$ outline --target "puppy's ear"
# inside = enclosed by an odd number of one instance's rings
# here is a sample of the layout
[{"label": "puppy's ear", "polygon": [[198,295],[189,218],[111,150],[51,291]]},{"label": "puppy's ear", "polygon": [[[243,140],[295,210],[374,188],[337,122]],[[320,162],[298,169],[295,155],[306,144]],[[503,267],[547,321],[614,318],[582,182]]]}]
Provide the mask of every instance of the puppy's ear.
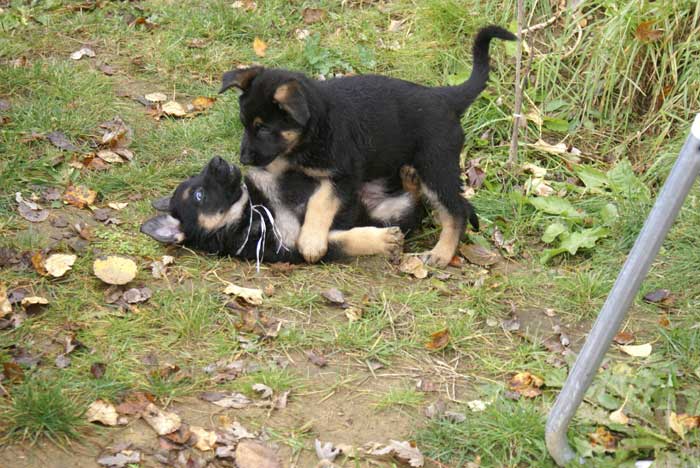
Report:
[{"label": "puppy's ear", "polygon": [[185,234],[180,230],[180,221],[169,215],[159,215],[148,220],[141,225],[140,231],[159,242],[169,244],[182,242],[185,238]]},{"label": "puppy's ear", "polygon": [[274,101],[294,119],[298,123],[302,126],[306,124],[310,117],[310,110],[305,96],[301,88],[301,84],[297,81],[293,80],[280,85],[276,90],[273,97]]},{"label": "puppy's ear", "polygon": [[222,79],[222,85],[219,91],[220,94],[232,87],[235,87],[245,92],[249,88],[252,81],[263,69],[263,67],[251,67],[249,68],[237,69],[231,70],[223,74]]},{"label": "puppy's ear", "polygon": [[170,212],[170,204],[171,196],[166,196],[153,200],[150,205],[156,210],[160,212]]}]

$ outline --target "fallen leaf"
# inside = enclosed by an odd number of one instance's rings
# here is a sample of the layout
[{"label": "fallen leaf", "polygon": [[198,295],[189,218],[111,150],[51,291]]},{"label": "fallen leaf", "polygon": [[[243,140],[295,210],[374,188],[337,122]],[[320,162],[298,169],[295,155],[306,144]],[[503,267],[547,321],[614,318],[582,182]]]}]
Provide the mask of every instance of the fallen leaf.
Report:
[{"label": "fallen leaf", "polygon": [[260,383],[257,383],[252,386],[252,389],[260,395],[260,398],[266,399],[271,397],[273,393],[273,390],[268,386],[264,384]]},{"label": "fallen leaf", "polygon": [[97,152],[96,156],[106,162],[112,164],[119,164],[125,161],[115,152],[108,149],[104,149]]},{"label": "fallen leaf", "polygon": [[168,100],[167,95],[163,93],[159,92],[154,92],[156,93],[150,93],[145,95],[144,98],[149,101],[154,103],[159,102],[164,102]]},{"label": "fallen leaf", "polygon": [[263,40],[258,37],[255,37],[253,43],[253,47],[255,54],[259,57],[265,57],[266,53],[266,50],[268,46]]},{"label": "fallen leaf", "polygon": [[261,305],[263,302],[263,294],[262,290],[258,289],[246,288],[237,286],[229,282],[224,290],[224,294],[231,295],[237,298],[239,298],[250,304],[255,305]]},{"label": "fallen leaf", "polygon": [[444,400],[439,399],[432,403],[424,409],[424,414],[427,418],[431,419],[435,419],[441,417],[445,412],[446,408],[446,404]]},{"label": "fallen leaf", "polygon": [[341,305],[346,303],[345,299],[342,292],[336,288],[332,288],[327,290],[322,293],[322,296],[327,299],[330,303],[337,304]]},{"label": "fallen leaf", "polygon": [[161,108],[162,112],[167,115],[177,117],[183,117],[187,114],[187,110],[179,103],[175,101],[168,101],[163,104]]},{"label": "fallen leaf", "polygon": [[63,199],[65,203],[72,205],[78,208],[84,208],[95,203],[97,192],[79,184],[78,186],[71,185],[67,189],[63,196]]},{"label": "fallen leaf", "polygon": [[195,38],[187,42],[187,46],[188,48],[192,48],[201,49],[206,48],[209,42],[207,39],[203,38]]},{"label": "fallen leaf", "polygon": [[98,422],[107,426],[115,426],[121,423],[119,416],[114,406],[107,401],[99,399],[91,404],[86,412],[86,417],[89,422]]},{"label": "fallen leaf", "polygon": [[399,266],[399,271],[412,275],[419,279],[423,279],[427,277],[428,271],[425,267],[423,261],[419,258],[415,256],[408,256],[403,260]]},{"label": "fallen leaf", "polygon": [[139,464],[141,460],[141,455],[139,451],[125,449],[110,455],[109,454],[100,456],[97,461],[98,464],[112,468],[122,468],[128,465]]},{"label": "fallen leaf", "polygon": [[403,463],[407,463],[410,467],[423,467],[425,462],[422,454],[415,444],[411,442],[390,440],[390,443],[383,447],[379,444],[373,444],[367,449],[365,451],[369,456],[378,457],[383,457],[388,456],[396,459]]},{"label": "fallen leaf", "polygon": [[319,460],[326,460],[332,462],[341,453],[341,449],[335,448],[331,442],[322,443],[319,439],[315,439],[314,444],[316,454]]},{"label": "fallen leaf", "polygon": [[305,24],[312,24],[323,20],[326,15],[326,11],[322,9],[316,8],[304,8],[302,11],[302,16]]},{"label": "fallen leaf", "polygon": [[634,34],[637,39],[643,42],[648,43],[655,42],[663,37],[663,31],[658,29],[653,29],[655,21],[651,20],[640,23],[637,27]]},{"label": "fallen leaf", "polygon": [[93,271],[95,275],[105,283],[115,285],[122,285],[127,283],[135,278],[137,271],[137,267],[134,261],[128,258],[119,256],[109,256],[96,259],[93,264]]},{"label": "fallen leaf", "polygon": [[615,449],[617,444],[617,440],[613,434],[603,427],[598,427],[595,432],[588,434],[591,445],[595,446],[597,445],[603,447],[606,451],[611,451]]},{"label": "fallen leaf", "polygon": [[552,145],[540,139],[536,143],[527,145],[539,151],[551,154],[562,155],[568,162],[575,163],[579,163],[581,152],[579,149],[561,142],[555,145]]},{"label": "fallen leaf", "polygon": [[402,20],[390,20],[390,23],[387,29],[390,32],[399,32],[402,28],[406,20],[404,19],[400,19]]},{"label": "fallen leaf", "polygon": [[97,379],[98,379],[102,378],[106,370],[106,364],[104,363],[99,362],[97,363],[93,363],[91,366],[90,371],[93,377]]},{"label": "fallen leaf", "polygon": [[64,133],[57,131],[47,133],[46,137],[54,146],[62,150],[74,152],[79,150],[79,148],[72,144]]},{"label": "fallen leaf", "polygon": [[167,266],[174,262],[174,257],[165,255],[160,259],[162,260],[151,262],[151,268],[152,276],[157,279],[166,277],[167,270]]},{"label": "fallen leaf", "polygon": [[322,355],[318,354],[313,351],[307,351],[306,354],[307,358],[315,365],[322,368],[326,366],[328,362],[328,360]]},{"label": "fallen leaf", "polygon": [[232,8],[240,9],[244,9],[247,11],[252,11],[256,9],[257,8],[257,4],[255,1],[251,0],[236,0],[238,1],[234,1],[231,5]]},{"label": "fallen leaf", "polygon": [[43,297],[37,296],[27,296],[21,300],[21,305],[26,308],[30,306],[37,305],[45,305],[49,303],[47,299]]},{"label": "fallen leaf", "polygon": [[24,199],[20,192],[16,192],[15,199],[18,204],[18,211],[21,216],[28,221],[33,222],[43,222],[49,217],[49,211],[44,209],[36,203]]},{"label": "fallen leaf", "polygon": [[236,440],[247,439],[252,439],[256,437],[253,433],[251,433],[237,421],[234,421],[230,426],[226,428],[226,432],[232,435]]},{"label": "fallen leaf", "polygon": [[479,189],[483,184],[486,178],[486,174],[479,165],[480,158],[469,160],[469,166],[467,170],[467,174],[468,182],[469,186],[475,189]]},{"label": "fallen leaf", "polygon": [[310,35],[310,31],[307,29],[301,29],[297,28],[296,30],[295,28],[295,36],[297,40],[301,41],[305,41]]},{"label": "fallen leaf", "polygon": [[613,339],[615,343],[622,345],[628,345],[634,342],[634,338],[635,339],[633,334],[629,332],[624,331],[616,334]]},{"label": "fallen leaf", "polygon": [[276,453],[272,449],[257,442],[245,440],[239,443],[235,452],[235,458],[238,468],[281,468],[281,463]]},{"label": "fallen leaf", "polygon": [[128,206],[128,202],[111,202],[107,205],[111,208],[117,211],[119,211],[127,207]]},{"label": "fallen leaf", "polygon": [[532,163],[527,163],[522,166],[523,171],[527,173],[529,172],[534,176],[538,178],[544,178],[548,170]]},{"label": "fallen leaf", "polygon": [[119,414],[126,415],[140,415],[149,405],[155,401],[155,397],[149,393],[143,392],[131,392],[126,397],[123,402],[116,406],[116,410]]},{"label": "fallen leaf", "polygon": [[669,300],[671,296],[671,291],[667,289],[658,289],[644,295],[643,299],[647,302],[652,303],[663,303]]},{"label": "fallen leaf", "polygon": [[247,397],[241,393],[233,392],[205,392],[199,395],[200,399],[207,401],[224,408],[242,409],[247,407],[253,402]]},{"label": "fallen leaf", "polygon": [[463,422],[467,419],[465,414],[460,412],[446,411],[445,410],[444,417],[444,418],[450,421],[455,423],[459,423]]},{"label": "fallen leaf", "polygon": [[114,75],[117,71],[110,65],[106,64],[103,64],[99,65],[98,69],[104,73],[105,75],[110,76]]},{"label": "fallen leaf", "polygon": [[529,372],[521,372],[516,374],[508,381],[510,390],[519,394],[527,398],[534,398],[542,394],[540,387],[542,387],[544,383],[543,379]]},{"label": "fallen leaf", "polygon": [[191,103],[194,108],[199,111],[207,109],[213,106],[217,99],[213,98],[204,96],[198,96]]},{"label": "fallen leaf", "polygon": [[290,394],[290,390],[286,390],[278,395],[273,401],[272,407],[275,409],[283,409],[287,407],[287,403],[289,394]]},{"label": "fallen leaf", "polygon": [[619,409],[614,411],[610,413],[609,418],[611,421],[619,424],[626,425],[629,423],[629,417],[623,413],[623,408]]},{"label": "fallen leaf", "polygon": [[364,313],[362,309],[358,307],[352,306],[350,307],[349,307],[344,310],[346,318],[347,317],[350,323],[361,319],[362,318]]},{"label": "fallen leaf", "polygon": [[208,451],[213,449],[217,441],[217,435],[215,431],[206,430],[202,427],[198,426],[190,426],[189,430],[196,436],[196,442],[194,446],[199,450],[204,451]]},{"label": "fallen leaf", "polygon": [[44,262],[44,267],[50,275],[57,278],[63,276],[72,266],[77,259],[77,255],[67,254],[51,254]]},{"label": "fallen leaf", "polygon": [[530,177],[525,183],[524,188],[526,194],[533,194],[537,196],[544,197],[550,196],[556,192],[549,184],[549,182],[541,178],[534,177]]},{"label": "fallen leaf", "polygon": [[645,344],[639,345],[621,345],[620,350],[629,355],[635,357],[647,357],[651,354],[652,350],[652,345],[649,343]]},{"label": "fallen leaf", "polygon": [[425,344],[425,347],[430,350],[438,350],[442,349],[446,347],[450,340],[450,336],[449,329],[446,329],[430,334],[430,341]]},{"label": "fallen leaf", "polygon": [[143,287],[139,288],[133,288],[129,289],[123,293],[122,297],[128,304],[132,304],[144,302],[148,300],[152,295],[152,291],[147,287]]},{"label": "fallen leaf", "polygon": [[3,362],[3,372],[4,378],[12,382],[20,382],[24,380],[24,371],[17,362]]},{"label": "fallen leaf", "polygon": [[9,314],[12,313],[12,304],[8,299],[6,286],[0,282],[0,319]]},{"label": "fallen leaf", "polygon": [[74,60],[79,60],[83,58],[84,57],[89,57],[91,58],[96,56],[95,52],[91,49],[87,47],[82,47],[82,48],[70,54],[70,58]]},{"label": "fallen leaf", "polygon": [[127,147],[130,143],[132,138],[132,131],[121,118],[118,117],[112,120],[104,122],[100,126],[103,130],[103,135],[100,143],[110,148],[116,152],[120,149]]},{"label": "fallen leaf", "polygon": [[151,402],[144,410],[142,414],[143,419],[155,430],[158,435],[165,435],[178,430],[181,425],[181,419],[177,414],[170,412],[166,412],[160,409]]},{"label": "fallen leaf", "polygon": [[470,400],[472,401],[467,401],[467,407],[473,412],[481,412],[486,410],[487,406],[489,406],[491,402],[485,402],[481,400]]},{"label": "fallen leaf", "polygon": [[61,354],[57,356],[55,360],[55,364],[58,368],[62,369],[66,368],[70,366],[71,361],[70,357],[65,354]]},{"label": "fallen leaf", "polygon": [[470,263],[482,266],[488,266],[499,262],[502,258],[499,254],[477,244],[462,244],[459,249],[460,252]]}]

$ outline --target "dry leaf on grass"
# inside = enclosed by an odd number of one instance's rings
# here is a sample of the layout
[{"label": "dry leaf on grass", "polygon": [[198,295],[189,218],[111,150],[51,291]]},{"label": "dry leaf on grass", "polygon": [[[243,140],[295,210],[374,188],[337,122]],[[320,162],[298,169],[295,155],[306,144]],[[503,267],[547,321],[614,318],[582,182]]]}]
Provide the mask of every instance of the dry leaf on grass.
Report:
[{"label": "dry leaf on grass", "polygon": [[349,307],[344,310],[345,314],[350,323],[359,320],[363,317],[364,312],[361,308],[353,306],[352,306],[350,307]]},{"label": "dry leaf on grass", "polygon": [[477,244],[462,244],[459,249],[460,253],[471,263],[481,266],[489,266],[498,263],[502,258],[499,254]]},{"label": "dry leaf on grass", "polygon": [[321,293],[323,294],[321,295],[331,303],[335,304],[342,305],[346,303],[346,301],[342,292],[336,288],[332,288]]},{"label": "dry leaf on grass", "polygon": [[57,278],[63,276],[72,266],[77,259],[77,255],[67,254],[52,254],[45,260],[43,265],[49,275]]},{"label": "dry leaf on grass", "polygon": [[330,442],[323,443],[319,440],[315,438],[314,445],[317,457],[321,460],[325,460],[333,462],[337,456],[341,453],[341,450],[337,448]]},{"label": "dry leaf on grass", "polygon": [[[115,119],[101,123],[99,127],[103,129],[103,135],[101,141],[102,145],[112,149],[119,154],[118,149],[123,149],[130,144],[132,137],[132,131],[121,118],[117,117]],[[132,159],[127,156],[126,155],[127,159]]]},{"label": "dry leaf on grass", "polygon": [[96,56],[95,52],[91,49],[87,47],[82,47],[82,48],[70,54],[70,58],[74,60],[79,60],[83,58],[84,57],[89,57],[91,58]]},{"label": "dry leaf on grass", "polygon": [[213,98],[204,96],[198,96],[191,103],[194,108],[199,111],[205,110],[213,106],[217,99]]},{"label": "dry leaf on grass", "polygon": [[81,209],[93,204],[96,200],[97,192],[81,185],[76,186],[72,185],[67,188],[67,189],[63,196],[63,199],[65,203],[69,204]]},{"label": "dry leaf on grass", "polygon": [[667,289],[658,289],[645,294],[643,298],[645,302],[658,304],[659,303],[663,304],[672,301],[671,296],[671,291]]},{"label": "dry leaf on grass", "polygon": [[591,445],[595,446],[599,446],[603,447],[606,451],[611,451],[615,449],[617,444],[617,440],[615,436],[603,427],[598,427],[595,432],[588,434]]},{"label": "dry leaf on grass", "polygon": [[162,104],[161,109],[162,113],[169,116],[178,117],[183,117],[187,115],[187,110],[179,103],[175,101],[169,101]]},{"label": "dry leaf on grass", "polygon": [[271,397],[273,393],[273,390],[268,386],[264,384],[260,383],[257,383],[252,386],[253,390],[259,394],[260,398],[266,399]]},{"label": "dry leaf on grass", "polygon": [[124,163],[124,160],[115,152],[111,150],[105,149],[97,152],[96,156],[106,162],[112,164],[119,164]]},{"label": "dry leaf on grass", "polygon": [[87,422],[98,422],[107,426],[113,426],[126,423],[125,419],[119,417],[114,405],[104,400],[98,399],[90,405],[86,413]]},{"label": "dry leaf on grass", "polygon": [[529,372],[521,372],[515,374],[508,382],[510,390],[519,394],[527,398],[534,398],[542,394],[540,387],[542,387],[544,383],[543,379]]},{"label": "dry leaf on grass", "polygon": [[425,344],[425,348],[431,350],[438,350],[442,349],[446,347],[450,340],[450,336],[449,329],[445,329],[434,333],[430,335],[430,341]]},{"label": "dry leaf on grass", "polygon": [[6,286],[0,283],[0,319],[9,314],[12,313],[12,304],[8,299]]},{"label": "dry leaf on grass", "polygon": [[473,412],[480,412],[485,411],[487,407],[492,403],[488,402],[485,402],[481,400],[470,400],[472,401],[467,401],[467,407]]},{"label": "dry leaf on grass", "polygon": [[238,468],[281,468],[281,463],[277,455],[274,450],[257,442],[245,440],[239,443],[235,452],[235,458]]},{"label": "dry leaf on grass", "polygon": [[49,211],[44,209],[36,203],[24,199],[20,192],[16,192],[15,199],[18,204],[18,211],[21,217],[28,221],[37,223],[45,221],[49,215]]},{"label": "dry leaf on grass", "polygon": [[199,426],[190,426],[189,430],[196,436],[196,442],[194,446],[198,449],[202,451],[208,451],[213,449],[217,441],[217,435],[215,431],[211,431]]},{"label": "dry leaf on grass", "polygon": [[165,435],[178,430],[181,425],[181,418],[176,414],[171,412],[167,412],[160,409],[151,402],[144,410],[142,414],[143,419],[155,430],[158,435]]},{"label": "dry leaf on grass", "polygon": [[38,296],[26,296],[28,297],[24,297],[21,301],[21,305],[26,308],[37,305],[47,305],[49,302],[46,298]]},{"label": "dry leaf on grass", "polygon": [[302,11],[302,16],[305,24],[312,24],[323,20],[326,15],[326,11],[322,9],[316,8],[304,8]]},{"label": "dry leaf on grass", "polygon": [[322,354],[317,354],[316,352],[312,351],[307,351],[306,354],[307,358],[315,365],[319,367],[324,367],[327,365],[328,361]]},{"label": "dry leaf on grass", "polygon": [[668,424],[670,429],[679,436],[683,438],[688,431],[700,427],[700,416],[691,416],[684,413],[678,414],[672,411],[671,411],[668,417]]},{"label": "dry leaf on grass", "polygon": [[651,354],[652,350],[652,345],[649,343],[639,345],[621,345],[620,350],[629,355],[635,357],[647,357]]},{"label": "dry leaf on grass", "polygon": [[615,343],[622,345],[628,345],[634,342],[634,338],[635,339],[633,334],[629,332],[624,331],[616,334],[613,339]]},{"label": "dry leaf on grass", "polygon": [[106,364],[104,363],[98,362],[92,364],[90,370],[91,373],[94,378],[98,379],[102,378],[106,370]]},{"label": "dry leaf on grass", "polygon": [[243,394],[235,392],[205,392],[199,395],[200,399],[210,402],[218,406],[225,408],[243,409],[252,404],[251,400]]},{"label": "dry leaf on grass", "polygon": [[160,92],[156,92],[154,93],[150,93],[145,95],[144,97],[146,100],[154,103],[159,102],[164,102],[168,100],[168,98],[166,94]]},{"label": "dry leaf on grass", "polygon": [[158,279],[166,277],[167,270],[167,266],[174,262],[174,257],[166,255],[161,258],[161,260],[155,261],[151,263],[151,271],[154,278]]},{"label": "dry leaf on grass", "polygon": [[649,21],[645,21],[639,24],[636,29],[634,35],[639,41],[648,43],[655,42],[659,40],[663,37],[663,30],[654,29],[655,20],[651,20]]},{"label": "dry leaf on grass", "polygon": [[629,417],[623,412],[623,408],[621,406],[621,408],[610,413],[609,418],[611,421],[619,424],[626,425],[629,423]]},{"label": "dry leaf on grass", "polygon": [[107,205],[111,208],[117,211],[118,211],[122,210],[128,206],[128,202],[111,202]]},{"label": "dry leaf on grass", "polygon": [[406,463],[412,467],[423,467],[425,462],[424,457],[414,442],[390,440],[389,444],[385,446],[375,443],[364,449],[365,453],[369,456],[386,460],[396,459],[402,463]]},{"label": "dry leaf on grass", "polygon": [[255,37],[253,43],[253,49],[255,53],[258,57],[265,57],[267,48],[268,46],[263,40],[258,37]]},{"label": "dry leaf on grass", "polygon": [[149,393],[145,392],[130,392],[125,398],[123,402],[116,406],[116,411],[122,415],[140,415],[149,405],[155,401],[155,397]]},{"label": "dry leaf on grass", "polygon": [[401,272],[409,274],[419,279],[423,279],[427,277],[428,271],[425,266],[422,260],[415,256],[408,256],[403,260],[399,266],[399,269]]},{"label": "dry leaf on grass", "polygon": [[130,466],[134,464],[139,464],[141,460],[141,455],[139,451],[123,449],[114,454],[108,454],[100,456],[97,460],[97,464],[113,468],[121,468],[126,466]]},{"label": "dry leaf on grass", "polygon": [[229,282],[224,290],[224,294],[231,295],[237,298],[239,298],[250,304],[255,305],[261,305],[263,302],[263,294],[262,290],[258,289],[246,288],[237,286]]},{"label": "dry leaf on grass", "polygon": [[109,256],[96,259],[93,264],[93,271],[95,275],[105,283],[113,285],[122,285],[127,283],[135,278],[137,271],[137,267],[134,261],[128,258],[119,256]]},{"label": "dry leaf on grass", "polygon": [[578,148],[566,144],[562,142],[555,145],[552,145],[540,139],[535,143],[526,145],[545,153],[560,155],[569,162],[574,163],[579,163],[581,152]]},{"label": "dry leaf on grass", "polygon": [[527,163],[522,166],[522,170],[527,173],[531,173],[535,177],[540,178],[544,178],[548,170],[532,163]]}]

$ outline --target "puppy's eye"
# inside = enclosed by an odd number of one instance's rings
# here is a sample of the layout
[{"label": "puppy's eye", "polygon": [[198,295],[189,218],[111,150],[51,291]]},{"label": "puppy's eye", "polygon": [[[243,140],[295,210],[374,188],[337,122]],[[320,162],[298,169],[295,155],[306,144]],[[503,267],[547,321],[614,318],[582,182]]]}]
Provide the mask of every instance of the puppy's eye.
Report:
[{"label": "puppy's eye", "polygon": [[204,198],[204,194],[202,190],[203,189],[198,189],[193,193],[193,197],[195,200],[196,201],[200,203],[202,202]]}]

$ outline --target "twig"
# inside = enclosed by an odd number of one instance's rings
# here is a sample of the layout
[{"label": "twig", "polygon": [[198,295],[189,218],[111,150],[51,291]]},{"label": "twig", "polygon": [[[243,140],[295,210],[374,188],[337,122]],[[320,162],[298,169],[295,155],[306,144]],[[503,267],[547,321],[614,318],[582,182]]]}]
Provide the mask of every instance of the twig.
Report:
[{"label": "twig", "polygon": [[515,101],[513,127],[511,141],[509,158],[507,164],[511,169],[515,164],[517,160],[519,127],[520,127],[522,103],[522,80],[521,76],[522,52],[522,42],[523,38],[522,33],[524,10],[523,0],[518,0],[517,5],[517,23],[518,35],[516,57]]}]

